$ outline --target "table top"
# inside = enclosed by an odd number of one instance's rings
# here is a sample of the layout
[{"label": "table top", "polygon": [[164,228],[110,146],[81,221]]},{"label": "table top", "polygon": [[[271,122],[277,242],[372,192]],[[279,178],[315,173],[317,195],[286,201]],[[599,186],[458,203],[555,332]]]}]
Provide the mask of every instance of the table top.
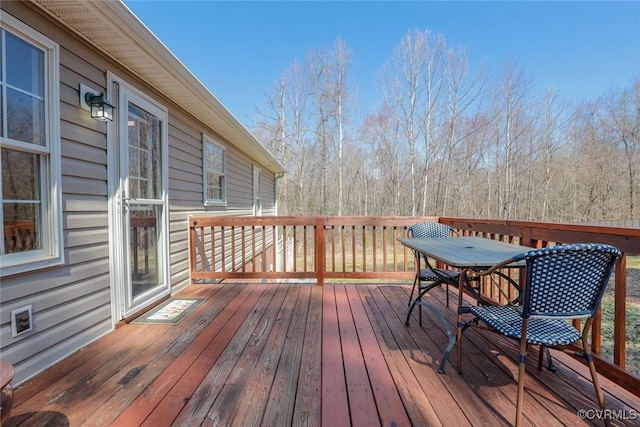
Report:
[{"label": "table top", "polygon": [[[400,243],[429,257],[442,262],[452,267],[461,268],[487,269],[516,255],[532,250],[533,248],[475,236],[462,236],[460,237],[426,238],[397,238]],[[513,264],[513,268],[524,266],[524,262]]]}]

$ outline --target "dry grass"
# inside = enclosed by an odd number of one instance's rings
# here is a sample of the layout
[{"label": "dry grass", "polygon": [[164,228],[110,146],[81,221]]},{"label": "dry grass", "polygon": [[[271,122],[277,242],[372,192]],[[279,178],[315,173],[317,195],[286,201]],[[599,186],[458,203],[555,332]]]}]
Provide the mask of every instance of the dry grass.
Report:
[{"label": "dry grass", "polygon": [[[640,376],[640,256],[627,256],[627,287],[626,310],[626,364],[625,369]],[[602,302],[602,356],[612,361],[613,341],[614,297],[614,288],[610,285]]]}]

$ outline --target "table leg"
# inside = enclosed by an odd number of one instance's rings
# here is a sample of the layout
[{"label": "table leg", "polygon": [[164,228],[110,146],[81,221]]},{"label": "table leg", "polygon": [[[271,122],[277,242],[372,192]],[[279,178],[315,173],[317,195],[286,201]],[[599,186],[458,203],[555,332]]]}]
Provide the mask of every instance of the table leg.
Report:
[{"label": "table leg", "polygon": [[409,326],[410,317],[413,310],[415,306],[421,302],[423,296],[429,291],[435,287],[443,283],[442,281],[437,281],[435,282],[434,282],[430,285],[419,291],[418,295],[416,297],[410,307],[406,318],[405,325]]},{"label": "table leg", "polygon": [[449,340],[449,342],[444,352],[437,371],[442,374],[445,373],[444,367],[450,353],[452,349],[456,342],[456,334],[452,331],[450,326],[444,315],[438,310],[426,301],[419,301],[418,304],[430,310],[438,316],[443,325],[445,329],[446,334]]}]

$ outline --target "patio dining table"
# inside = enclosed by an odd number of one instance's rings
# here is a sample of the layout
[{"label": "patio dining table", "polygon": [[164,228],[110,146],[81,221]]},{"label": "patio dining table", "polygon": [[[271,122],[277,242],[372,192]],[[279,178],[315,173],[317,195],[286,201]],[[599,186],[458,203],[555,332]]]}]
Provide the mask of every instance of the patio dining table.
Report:
[{"label": "patio dining table", "polygon": [[[401,244],[423,255],[428,260],[430,258],[454,268],[461,269],[469,268],[478,271],[486,270],[501,262],[514,256],[531,250],[532,248],[506,242],[475,236],[462,236],[458,237],[428,238],[397,238]],[[439,365],[438,372],[443,374],[447,358],[456,342],[456,334],[451,330],[451,326],[442,313],[422,298],[436,286],[427,286],[419,292],[412,304],[407,317],[407,325],[413,308],[417,305],[423,306],[437,315],[441,320],[445,328],[449,341]],[[477,288],[467,282],[466,287],[479,303],[484,302]],[[506,275],[500,274],[505,279],[519,291],[518,283]],[[524,262],[509,264],[506,268],[524,268]],[[457,282],[443,276],[443,281],[447,281],[454,286],[459,286]]]}]

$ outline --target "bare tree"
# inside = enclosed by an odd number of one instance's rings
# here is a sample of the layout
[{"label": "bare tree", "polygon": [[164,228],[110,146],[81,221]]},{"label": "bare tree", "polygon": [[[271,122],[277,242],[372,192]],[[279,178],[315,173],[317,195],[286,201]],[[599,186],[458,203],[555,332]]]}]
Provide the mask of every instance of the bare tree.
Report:
[{"label": "bare tree", "polygon": [[[452,184],[457,184],[451,177],[459,170],[464,170],[467,161],[460,161],[455,158],[458,146],[488,124],[485,120],[476,120],[483,105],[481,100],[486,80],[486,76],[483,69],[471,76],[466,51],[450,49],[447,56],[448,64],[447,68],[448,72],[444,75],[446,92],[445,101],[443,105],[443,113],[444,117],[442,157],[439,163],[439,170],[435,195],[435,208],[443,215],[447,213],[449,196]],[[464,127],[460,126],[463,121]]]},{"label": "bare tree", "polygon": [[618,94],[612,93],[606,98],[606,108],[603,112],[606,116],[602,118],[602,122],[614,139],[614,141],[621,149],[626,169],[628,194],[628,218],[634,218],[636,214],[636,205],[635,201],[638,185],[638,174],[640,174],[640,77],[627,88]]},{"label": "bare tree", "polygon": [[[421,42],[424,46],[423,50],[425,66],[421,77],[424,81],[425,94],[424,105],[424,128],[423,132],[424,144],[424,161],[422,207],[422,215],[427,215],[427,200],[429,185],[428,181],[433,159],[438,151],[436,147],[436,131],[441,124],[442,108],[440,104],[442,94],[444,90],[450,63],[447,58],[448,54],[446,43],[443,36],[425,31],[419,34],[421,38]],[[442,177],[438,173],[438,183]]]},{"label": "bare tree", "polygon": [[556,171],[554,167],[554,155],[562,146],[566,128],[573,116],[566,113],[566,103],[559,99],[559,93],[551,87],[546,91],[543,133],[541,144],[543,152],[543,168],[544,174],[542,178],[542,205],[540,214],[536,217],[543,221],[547,219],[548,215],[550,193],[552,180]]},{"label": "bare tree", "polygon": [[409,147],[409,156],[411,207],[411,215],[415,216],[417,212],[417,182],[416,161],[417,155],[416,144],[422,133],[420,120],[424,115],[423,111],[424,105],[425,85],[424,72],[428,64],[428,33],[415,29],[407,33],[395,49],[389,62],[386,63],[381,74],[381,84],[386,103],[390,105],[399,123],[399,127],[402,135]]},{"label": "bare tree", "polygon": [[407,179],[405,166],[407,157],[404,153],[406,145],[398,137],[398,123],[395,119],[389,107],[385,106],[381,112],[367,117],[363,123],[360,132],[360,138],[368,148],[370,154],[370,158],[366,165],[369,181],[378,183],[380,192],[378,197],[381,203],[380,209],[390,215],[399,215],[404,214],[401,203],[404,185]]},{"label": "bare tree", "polygon": [[488,92],[489,73],[471,70],[465,51],[448,47],[442,37],[418,29],[406,33],[379,74],[385,107],[363,119],[354,134],[354,107],[349,76],[351,53],[340,37],[331,50],[309,51],[302,62],[294,62],[279,78],[260,111],[255,133],[285,166],[286,171],[279,202],[284,214],[401,215],[433,214],[531,220],[568,221],[627,218],[638,215],[637,203],[640,168],[640,78],[621,90],[613,90],[594,101],[571,107],[555,89],[535,94],[531,79],[511,60]]},{"label": "bare tree", "polygon": [[343,172],[344,166],[343,159],[343,155],[345,140],[345,104],[348,99],[348,88],[347,84],[348,76],[348,70],[351,60],[351,54],[342,38],[338,37],[333,53],[336,68],[334,97],[336,112],[336,120],[338,131],[338,146],[337,150],[338,160],[338,215],[343,215]]},{"label": "bare tree", "polygon": [[575,221],[582,221],[590,219],[605,219],[609,217],[609,212],[617,208],[616,184],[619,171],[617,157],[617,148],[609,131],[601,125],[600,118],[602,111],[602,101],[584,103],[578,110],[572,134],[573,151],[571,155],[571,161],[574,166],[573,175],[576,198],[574,211],[572,215]]},{"label": "bare tree", "polygon": [[306,80],[302,74],[302,65],[295,60],[290,67],[283,73],[275,86],[272,94],[267,94],[265,106],[258,110],[259,120],[256,125],[256,130],[260,138],[282,163],[285,168],[286,174],[283,185],[284,190],[280,195],[279,205],[283,214],[297,214],[309,213],[305,211],[307,192],[305,186],[304,178],[307,174],[308,154],[310,152],[309,129],[305,118],[310,96]]},{"label": "bare tree", "polygon": [[507,60],[503,78],[499,83],[494,96],[494,105],[496,120],[495,130],[496,146],[496,164],[499,169],[500,178],[498,190],[498,204],[500,211],[496,214],[503,219],[512,219],[517,217],[518,185],[518,178],[516,171],[518,166],[517,162],[526,139],[532,123],[530,118],[527,114],[528,105],[526,104],[531,85],[531,79],[525,76],[523,71],[512,62]]}]

